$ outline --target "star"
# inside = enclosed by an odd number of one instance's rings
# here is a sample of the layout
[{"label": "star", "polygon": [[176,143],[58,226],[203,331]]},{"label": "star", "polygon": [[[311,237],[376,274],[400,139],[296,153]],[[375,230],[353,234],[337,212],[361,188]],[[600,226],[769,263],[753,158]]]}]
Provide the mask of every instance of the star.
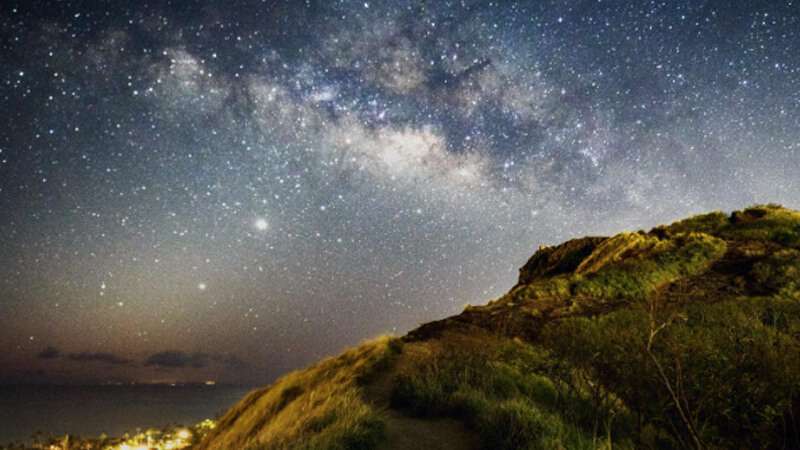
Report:
[{"label": "star", "polygon": [[[82,351],[99,341],[128,354],[157,353],[210,335],[207,352],[248,353],[253,372],[229,371],[233,381],[258,381],[275,367],[287,368],[396,327],[399,334],[420,323],[457,313],[462,302],[488,300],[515,283],[516,270],[538,246],[581,236],[647,228],[710,209],[735,210],[757,199],[798,208],[800,186],[793,168],[800,167],[800,52],[800,14],[795,1],[726,2],[660,2],[658,8],[632,6],[633,2],[587,2],[578,13],[572,0],[540,2],[271,2],[282,6],[245,7],[243,2],[194,8],[185,13],[153,1],[150,8],[135,8],[131,2],[111,2],[103,8],[37,8],[38,2],[18,1],[0,15],[4,39],[0,55],[7,73],[0,81],[0,258],[0,342],[53,339]],[[127,339],[132,328],[168,331],[163,340]],[[322,334],[302,323],[324,319],[334,332]],[[239,312],[252,308],[262,313],[235,327]],[[98,322],[120,332],[112,341],[95,327]],[[15,353],[0,361],[0,381],[9,362],[27,358]],[[87,378],[106,378],[99,368],[85,367]],[[300,344],[302,353],[284,350]]]}]

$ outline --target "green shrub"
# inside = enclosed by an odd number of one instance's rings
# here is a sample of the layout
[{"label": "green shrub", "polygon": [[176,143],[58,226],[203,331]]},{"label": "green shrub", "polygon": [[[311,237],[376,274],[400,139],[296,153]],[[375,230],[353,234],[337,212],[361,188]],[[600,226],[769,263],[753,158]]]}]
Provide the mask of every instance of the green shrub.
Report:
[{"label": "green shrub", "polygon": [[541,412],[529,403],[520,399],[513,399],[494,405],[485,412],[480,423],[479,428],[484,449],[513,450],[536,449],[540,448],[539,442],[545,433],[552,430],[547,430]]},{"label": "green shrub", "polygon": [[725,241],[706,234],[694,233],[678,234],[664,240],[632,233],[622,234],[608,240],[598,247],[599,256],[590,256],[587,260],[591,269],[586,273],[556,276],[548,279],[538,279],[528,285],[524,285],[511,292],[509,298],[513,303],[532,302],[542,299],[575,300],[575,312],[580,312],[583,302],[606,303],[618,301],[640,301],[660,287],[682,278],[699,274],[724,255],[727,247]]},{"label": "green shrub", "polygon": [[[450,346],[420,361],[396,379],[391,404],[415,415],[426,416],[447,416],[456,418],[478,432],[486,449],[565,448],[590,448],[592,433],[601,431],[595,426],[600,416],[605,417],[606,412],[594,411],[592,403],[583,399],[573,399],[572,395],[583,395],[579,393],[559,393],[555,382],[548,377],[550,356],[532,346],[511,340],[497,340],[486,337],[481,348],[471,348],[463,344]],[[564,421],[578,414],[564,414],[565,410],[573,407],[592,419],[574,422]]]},{"label": "green shrub", "polygon": [[710,213],[694,216],[671,224],[667,226],[656,227],[652,233],[665,233],[669,235],[692,232],[697,232],[715,235],[719,230],[728,225],[729,221],[729,216],[719,211],[715,211]]},{"label": "green shrub", "polygon": [[[683,319],[668,322],[653,342],[652,352],[648,352],[648,339],[653,326],[648,311],[634,308],[595,318],[573,318],[548,325],[543,335],[543,342],[557,358],[564,358],[577,370],[619,397],[638,416],[686,445],[692,438],[670,391],[674,391],[701,439],[710,445],[726,448],[759,448],[783,442],[796,424],[791,417],[792,401],[800,392],[800,346],[794,333],[800,329],[800,312],[797,303],[779,299],[752,299],[708,304],[688,305],[684,311],[671,311],[671,317]],[[659,317],[655,323],[660,325],[667,317]],[[664,375],[659,372],[656,362],[662,367]]]},{"label": "green shrub", "polygon": [[643,300],[651,293],[662,286],[682,278],[698,274],[705,270],[715,261],[722,257],[726,249],[726,245],[724,241],[702,233],[691,233],[678,235],[653,247],[651,251],[640,256],[628,258],[617,264],[612,265],[586,277],[575,277],[571,290],[578,296],[584,296],[607,301],[616,299],[635,300]]},{"label": "green shrub", "polygon": [[790,249],[786,249],[774,253],[754,264],[751,272],[755,280],[761,287],[773,292],[782,292],[789,295],[800,290],[800,251]]},{"label": "green shrub", "polygon": [[800,213],[774,205],[765,205],[748,208],[742,211],[737,211],[732,214],[730,223],[719,231],[718,235],[726,239],[739,240],[758,240],[769,241],[785,246],[800,247]]}]

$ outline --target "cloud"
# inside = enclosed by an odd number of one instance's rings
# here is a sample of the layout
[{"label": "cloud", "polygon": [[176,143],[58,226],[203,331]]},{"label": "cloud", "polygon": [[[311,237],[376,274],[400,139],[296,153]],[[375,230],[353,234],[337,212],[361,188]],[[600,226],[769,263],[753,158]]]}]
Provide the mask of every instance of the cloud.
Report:
[{"label": "cloud", "polygon": [[211,355],[201,352],[189,353],[181,351],[164,351],[150,355],[145,361],[144,365],[149,367],[172,368],[202,368],[208,366]]},{"label": "cloud", "polygon": [[37,354],[37,358],[42,359],[56,359],[62,356],[60,350],[52,346],[48,346],[41,351]]},{"label": "cloud", "polygon": [[144,365],[148,367],[153,367],[169,369],[182,368],[205,368],[214,363],[227,369],[242,369],[250,366],[236,355],[224,353],[215,354],[200,352],[187,352],[176,350],[169,350],[152,354],[145,360]]},{"label": "cloud", "polygon": [[130,359],[118,356],[112,353],[102,352],[82,352],[78,353],[72,353],[68,355],[68,358],[73,361],[80,362],[96,362],[114,365],[126,365],[132,362]]},{"label": "cloud", "polygon": [[220,364],[224,367],[229,369],[240,370],[249,367],[247,363],[236,355],[228,354],[218,354],[211,357],[215,362]]}]

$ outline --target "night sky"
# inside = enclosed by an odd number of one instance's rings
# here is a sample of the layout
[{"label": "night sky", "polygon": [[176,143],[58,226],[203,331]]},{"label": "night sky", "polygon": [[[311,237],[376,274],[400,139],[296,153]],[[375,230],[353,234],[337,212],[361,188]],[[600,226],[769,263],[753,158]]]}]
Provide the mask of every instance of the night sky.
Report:
[{"label": "night sky", "polygon": [[518,269],[537,247],[574,237],[645,228],[693,213],[772,201],[800,208],[800,1],[388,1],[101,2],[45,2],[2,1],[0,23],[0,382],[192,381],[267,382],[282,373],[381,333],[398,333],[500,295],[514,284]]}]

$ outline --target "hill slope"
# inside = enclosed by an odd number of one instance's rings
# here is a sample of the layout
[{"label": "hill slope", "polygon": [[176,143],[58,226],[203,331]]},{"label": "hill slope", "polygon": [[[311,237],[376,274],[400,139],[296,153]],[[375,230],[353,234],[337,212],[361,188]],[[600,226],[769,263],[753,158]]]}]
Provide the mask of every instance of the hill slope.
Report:
[{"label": "hill slope", "polygon": [[505,295],[484,306],[469,307],[460,315],[421,326],[402,338],[380,338],[277,380],[272,386],[252,392],[224,416],[218,426],[197,449],[353,449],[720,448],[800,448],[800,213],[770,204],[726,214],[713,212],[643,232],[576,239],[557,246],[540,248],[520,270],[519,283]]}]

